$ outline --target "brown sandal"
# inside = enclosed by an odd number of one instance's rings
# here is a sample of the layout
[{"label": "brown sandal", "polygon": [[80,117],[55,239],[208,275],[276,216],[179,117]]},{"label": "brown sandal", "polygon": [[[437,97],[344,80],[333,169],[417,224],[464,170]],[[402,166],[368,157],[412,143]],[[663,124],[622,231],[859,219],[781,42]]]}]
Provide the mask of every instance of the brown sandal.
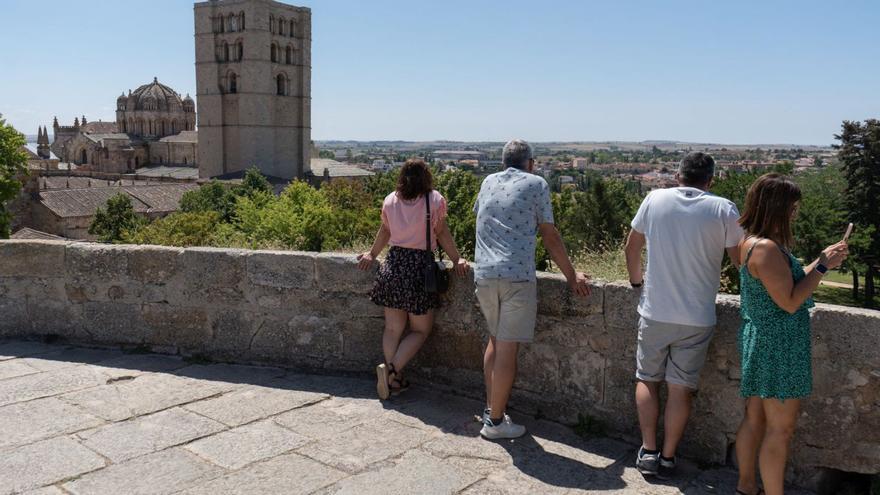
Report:
[{"label": "brown sandal", "polygon": [[[408,389],[410,384],[406,379],[402,377],[402,373],[398,372],[392,364],[388,364],[389,372],[389,388],[392,395],[397,395],[404,391]],[[398,386],[393,386],[396,384]]]}]

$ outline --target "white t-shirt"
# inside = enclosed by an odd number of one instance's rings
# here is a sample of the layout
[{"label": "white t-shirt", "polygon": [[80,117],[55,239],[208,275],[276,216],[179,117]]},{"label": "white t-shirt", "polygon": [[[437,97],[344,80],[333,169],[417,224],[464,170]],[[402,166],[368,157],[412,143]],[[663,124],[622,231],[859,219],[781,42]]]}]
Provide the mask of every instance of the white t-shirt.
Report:
[{"label": "white t-shirt", "polygon": [[744,234],[737,221],[740,215],[734,203],[728,200],[696,188],[677,187],[653,191],[645,198],[631,224],[633,229],[646,235],[648,263],[638,311],[643,318],[660,322],[694,326],[713,326],[716,322],[716,297],[720,283],[720,272],[725,248],[736,246]]}]

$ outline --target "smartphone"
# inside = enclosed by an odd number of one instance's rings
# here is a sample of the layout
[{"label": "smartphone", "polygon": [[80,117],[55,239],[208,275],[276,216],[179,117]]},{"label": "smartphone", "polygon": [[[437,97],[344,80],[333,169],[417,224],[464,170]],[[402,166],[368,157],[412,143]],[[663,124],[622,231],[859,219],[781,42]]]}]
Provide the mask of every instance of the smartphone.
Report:
[{"label": "smartphone", "polygon": [[854,226],[853,223],[849,223],[847,229],[843,238],[843,241],[846,242],[850,236],[852,232]]}]

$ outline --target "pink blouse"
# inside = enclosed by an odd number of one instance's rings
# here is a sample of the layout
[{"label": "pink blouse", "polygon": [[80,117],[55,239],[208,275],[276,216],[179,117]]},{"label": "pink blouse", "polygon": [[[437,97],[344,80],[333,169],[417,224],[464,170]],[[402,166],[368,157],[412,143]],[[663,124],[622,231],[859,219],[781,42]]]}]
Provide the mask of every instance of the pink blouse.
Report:
[{"label": "pink blouse", "polygon": [[[424,195],[412,200],[402,200],[395,191],[388,195],[383,202],[382,211],[382,222],[391,232],[390,245],[406,248],[424,250],[426,246],[426,209]],[[436,231],[440,220],[445,218],[447,214],[447,206],[445,198],[438,191],[432,191],[430,199],[432,232],[431,241],[433,250],[437,249]]]}]

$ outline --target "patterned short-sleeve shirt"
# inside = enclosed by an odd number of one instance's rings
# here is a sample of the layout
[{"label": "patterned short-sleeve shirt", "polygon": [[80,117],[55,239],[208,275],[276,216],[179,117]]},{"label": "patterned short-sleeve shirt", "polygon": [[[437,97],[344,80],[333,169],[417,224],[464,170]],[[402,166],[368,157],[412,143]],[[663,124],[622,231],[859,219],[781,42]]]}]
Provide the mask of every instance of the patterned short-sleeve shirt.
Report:
[{"label": "patterned short-sleeve shirt", "polygon": [[475,279],[504,279],[518,281],[535,281],[535,253],[538,224],[554,222],[549,186],[542,177],[514,168],[509,168],[504,171],[488,176],[483,182],[474,209],[476,216]]}]

